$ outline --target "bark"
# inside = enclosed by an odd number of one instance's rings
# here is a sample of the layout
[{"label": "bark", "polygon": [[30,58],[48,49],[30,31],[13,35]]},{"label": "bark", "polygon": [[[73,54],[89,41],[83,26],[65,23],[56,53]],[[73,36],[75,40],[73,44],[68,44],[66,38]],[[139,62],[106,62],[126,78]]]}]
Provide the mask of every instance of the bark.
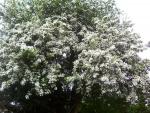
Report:
[{"label": "bark", "polygon": [[69,113],[78,113],[80,110],[81,100],[82,98],[80,94],[76,95],[77,96],[73,99],[75,99],[71,110]]}]

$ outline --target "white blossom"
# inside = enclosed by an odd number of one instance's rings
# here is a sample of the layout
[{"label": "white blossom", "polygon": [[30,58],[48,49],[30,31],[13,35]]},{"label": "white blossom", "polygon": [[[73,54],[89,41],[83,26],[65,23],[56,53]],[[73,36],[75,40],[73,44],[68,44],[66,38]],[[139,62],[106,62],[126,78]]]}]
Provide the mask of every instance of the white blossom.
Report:
[{"label": "white blossom", "polygon": [[[40,23],[40,20],[30,22],[26,22],[18,24],[12,29],[9,30],[9,34],[7,37],[8,40],[2,42],[0,52],[0,58],[2,59],[0,62],[0,69],[1,77],[6,77],[7,79],[2,81],[1,89],[6,88],[12,85],[19,80],[20,85],[24,86],[27,83],[31,83],[34,87],[27,92],[30,94],[26,94],[25,98],[29,100],[31,90],[34,90],[38,95],[42,96],[51,93],[53,89],[58,91],[58,87],[56,85],[59,79],[63,79],[63,85],[70,88],[72,90],[74,87],[74,82],[77,81],[77,91],[82,91],[80,90],[86,89],[85,93],[89,94],[92,89],[91,88],[94,83],[98,83],[102,88],[102,93],[112,92],[116,92],[116,94],[121,95],[119,83],[126,84],[131,88],[136,87],[141,87],[145,90],[147,87],[146,82],[147,78],[146,78],[148,63],[144,61],[138,57],[137,53],[141,48],[139,43],[136,38],[139,38],[129,30],[125,28],[126,26],[120,23],[114,18],[109,15],[106,15],[100,19],[98,18],[94,18],[93,21],[94,30],[89,26],[82,25],[78,20],[76,16],[72,15],[68,15],[64,14],[63,16],[50,17],[45,19],[43,23]],[[134,96],[136,97],[135,91],[131,89],[130,95],[127,95],[128,99],[130,99]],[[73,28],[75,29],[79,25],[81,30],[77,33]],[[66,22],[68,17],[70,17],[70,22]],[[83,87],[83,81],[85,82],[84,87]],[[47,86],[51,86],[50,90]],[[20,81],[20,77],[22,78]]]}]

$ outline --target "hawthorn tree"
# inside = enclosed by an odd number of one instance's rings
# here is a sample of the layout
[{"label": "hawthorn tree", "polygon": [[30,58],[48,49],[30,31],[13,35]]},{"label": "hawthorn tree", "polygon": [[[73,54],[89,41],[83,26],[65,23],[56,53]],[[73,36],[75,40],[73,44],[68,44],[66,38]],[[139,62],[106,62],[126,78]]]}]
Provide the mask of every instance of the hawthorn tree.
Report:
[{"label": "hawthorn tree", "polygon": [[147,74],[148,72],[149,64],[148,60],[143,60],[136,54],[142,50],[142,44],[138,35],[132,31],[132,24],[128,21],[120,19],[121,14],[114,1],[110,0],[105,1],[101,0],[97,1],[98,0],[7,0],[1,13],[5,24],[5,31],[6,33],[5,38],[1,39],[0,60],[0,80],[2,92],[7,102],[7,108],[16,113],[79,113],[81,104],[88,98],[95,96],[99,98],[103,97],[105,94],[108,97],[114,95],[120,97],[126,98],[127,101],[135,102],[139,99],[137,93],[139,88],[142,88],[142,91],[147,93],[149,83]]}]

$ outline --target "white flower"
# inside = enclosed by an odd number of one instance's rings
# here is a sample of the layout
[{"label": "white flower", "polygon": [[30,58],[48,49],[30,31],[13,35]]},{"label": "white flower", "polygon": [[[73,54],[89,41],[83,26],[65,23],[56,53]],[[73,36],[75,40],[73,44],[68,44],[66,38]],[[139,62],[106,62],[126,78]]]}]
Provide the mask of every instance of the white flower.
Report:
[{"label": "white flower", "polygon": [[39,81],[36,81],[35,84],[36,87],[40,87],[40,85]]},{"label": "white flower", "polygon": [[7,84],[6,82],[2,82],[0,89],[0,91],[3,91],[5,88]]},{"label": "white flower", "polygon": [[63,57],[66,58],[67,57],[66,53],[63,53]]},{"label": "white flower", "polygon": [[26,8],[29,9],[30,9],[30,5],[26,5]]},{"label": "white flower", "polygon": [[102,78],[101,76],[101,81],[104,82],[108,82],[109,80],[107,76],[103,76]]},{"label": "white flower", "polygon": [[97,74],[93,74],[93,78],[96,78],[97,76]]},{"label": "white flower", "polygon": [[20,83],[21,85],[25,85],[26,81],[26,79],[23,79]]}]

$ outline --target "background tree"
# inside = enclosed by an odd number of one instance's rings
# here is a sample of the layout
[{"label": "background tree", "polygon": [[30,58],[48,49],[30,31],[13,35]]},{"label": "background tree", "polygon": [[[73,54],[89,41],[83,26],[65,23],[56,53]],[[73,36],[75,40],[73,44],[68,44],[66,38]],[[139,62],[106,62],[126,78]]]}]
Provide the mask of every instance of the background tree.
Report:
[{"label": "background tree", "polygon": [[143,60],[136,54],[140,51],[142,51],[142,45],[138,35],[132,31],[132,24],[128,21],[120,21],[120,13],[113,0],[104,1],[90,0],[9,0],[4,3],[3,18],[4,22],[5,22],[6,38],[1,41],[0,59],[0,70],[1,74],[0,79],[4,95],[8,103],[7,108],[14,112],[19,113],[78,113],[81,107],[81,103],[90,98],[94,95],[98,98],[105,100],[104,97],[108,99],[112,97],[122,98],[134,103],[138,98],[137,92],[139,87],[146,92],[149,84],[147,73],[148,73],[148,60]]}]

